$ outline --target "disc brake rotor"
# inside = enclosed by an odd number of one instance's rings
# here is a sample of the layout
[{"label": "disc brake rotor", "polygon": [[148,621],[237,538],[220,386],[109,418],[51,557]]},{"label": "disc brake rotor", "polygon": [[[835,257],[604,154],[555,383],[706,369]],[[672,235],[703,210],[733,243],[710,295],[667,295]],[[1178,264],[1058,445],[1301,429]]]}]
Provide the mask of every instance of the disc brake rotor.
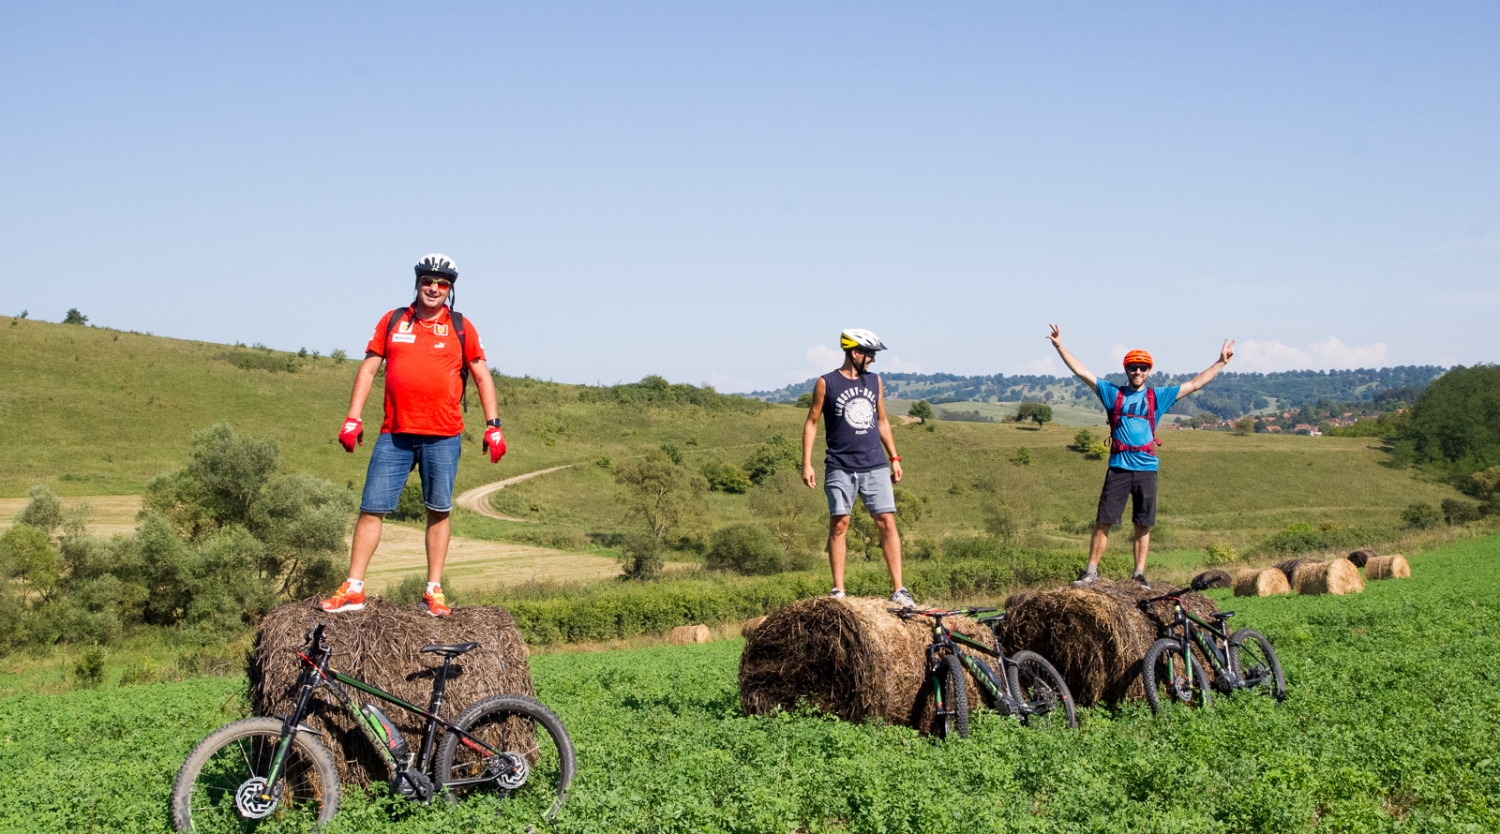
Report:
[{"label": "disc brake rotor", "polygon": [[525,755],[513,752],[504,752],[495,756],[487,769],[487,776],[495,779],[500,787],[508,791],[515,791],[524,785],[529,777],[530,765]]},{"label": "disc brake rotor", "polygon": [[261,819],[272,813],[278,803],[274,797],[268,798],[269,794],[266,780],[262,777],[253,777],[240,785],[235,794],[236,808],[243,817],[254,819]]}]

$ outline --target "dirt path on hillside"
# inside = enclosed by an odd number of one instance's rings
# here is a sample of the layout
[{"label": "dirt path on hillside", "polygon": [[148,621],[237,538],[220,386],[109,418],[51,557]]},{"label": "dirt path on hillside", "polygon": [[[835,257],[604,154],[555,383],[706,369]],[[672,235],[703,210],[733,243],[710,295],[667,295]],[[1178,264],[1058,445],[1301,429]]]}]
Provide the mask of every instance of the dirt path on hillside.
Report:
[{"label": "dirt path on hillside", "polygon": [[456,504],[468,510],[487,517],[505,521],[525,523],[537,523],[533,520],[513,517],[500,513],[491,506],[489,498],[495,492],[508,486],[542,475],[572,467],[578,464],[567,464],[530,472],[492,483],[466,491],[457,497]]}]

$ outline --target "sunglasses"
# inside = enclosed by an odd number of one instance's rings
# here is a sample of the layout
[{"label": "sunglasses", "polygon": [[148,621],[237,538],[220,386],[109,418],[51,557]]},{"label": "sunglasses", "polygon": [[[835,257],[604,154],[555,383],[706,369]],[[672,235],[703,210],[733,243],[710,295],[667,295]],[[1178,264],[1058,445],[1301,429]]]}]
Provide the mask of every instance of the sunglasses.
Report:
[{"label": "sunglasses", "polygon": [[1126,372],[1149,372],[1152,366],[1144,365],[1130,365],[1126,367]]},{"label": "sunglasses", "polygon": [[425,287],[436,285],[441,288],[446,289],[450,288],[454,285],[451,280],[440,278],[434,278],[430,276],[425,276],[420,279],[420,286]]}]

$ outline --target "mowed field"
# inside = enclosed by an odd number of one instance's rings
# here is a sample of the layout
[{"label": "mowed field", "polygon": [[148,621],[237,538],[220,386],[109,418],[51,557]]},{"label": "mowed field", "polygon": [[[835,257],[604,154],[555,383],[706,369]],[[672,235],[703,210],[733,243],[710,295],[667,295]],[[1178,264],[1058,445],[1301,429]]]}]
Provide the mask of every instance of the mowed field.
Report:
[{"label": "mowed field", "polygon": [[[1080,730],[1032,731],[996,714],[977,714],[969,740],[940,742],[899,727],[848,724],[807,711],[752,719],[741,715],[735,674],[742,641],[729,639],[703,645],[532,657],[537,695],[556,710],[573,735],[581,768],[556,826],[545,826],[531,807],[502,808],[487,799],[417,808],[377,792],[348,796],[329,832],[525,831],[730,832],[1157,832],[1486,832],[1500,829],[1500,740],[1492,725],[1500,709],[1500,675],[1492,661],[1500,645],[1500,538],[1490,537],[1413,556],[1411,579],[1370,583],[1359,596],[1237,599],[1212,591],[1242,626],[1254,626],[1273,640],[1286,670],[1290,697],[1282,704],[1249,693],[1216,700],[1211,712],[1172,709],[1156,717],[1140,704],[1082,710]],[[0,829],[8,831],[121,830],[168,831],[167,799],[176,770],[191,747],[212,728],[245,714],[245,681],[231,677],[0,699]]]}]

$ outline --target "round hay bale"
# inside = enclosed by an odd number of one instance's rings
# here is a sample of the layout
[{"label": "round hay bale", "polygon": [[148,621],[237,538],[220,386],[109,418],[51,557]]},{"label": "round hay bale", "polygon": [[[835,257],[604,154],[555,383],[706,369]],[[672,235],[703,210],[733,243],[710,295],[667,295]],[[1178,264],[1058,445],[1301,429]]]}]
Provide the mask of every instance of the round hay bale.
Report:
[{"label": "round hay bale", "polygon": [[1412,575],[1409,563],[1400,553],[1389,556],[1377,556],[1369,559],[1366,565],[1365,578],[1372,580],[1380,580],[1396,578],[1408,578]]},{"label": "round hay bale", "polygon": [[[930,621],[923,618],[904,620],[889,611],[896,606],[886,599],[818,597],[799,601],[771,613],[748,639],[740,662],[739,681],[742,708],[746,715],[764,715],[779,709],[792,710],[804,699],[826,713],[851,721],[878,719],[890,724],[912,726],[925,733],[932,729],[931,700],[926,686],[926,647],[931,643]],[[970,619],[958,618],[955,629],[989,645],[989,630]]]},{"label": "round hay bale", "polygon": [[1262,570],[1248,569],[1239,572],[1235,578],[1233,587],[1235,596],[1250,596],[1263,597],[1291,593],[1292,589],[1284,573],[1275,568],[1267,568]]},{"label": "round hay bale", "polygon": [[1295,586],[1293,582],[1296,569],[1301,566],[1307,564],[1315,564],[1316,560],[1301,558],[1282,560],[1272,566],[1283,573],[1288,582]]},{"label": "round hay bale", "polygon": [[[1166,589],[1147,590],[1134,583],[1100,580],[1090,589],[1067,588],[1038,592],[1014,608],[1008,608],[997,635],[1007,653],[1029,648],[1051,661],[1063,676],[1079,706],[1102,702],[1114,704],[1126,698],[1145,698],[1139,674],[1145,653],[1171,618],[1171,602],[1158,602],[1146,613],[1137,606],[1138,601],[1162,594]],[[1181,595],[1187,609],[1204,618],[1217,609],[1213,601],[1198,593],[1188,592]]]},{"label": "round hay bale", "polygon": [[1229,573],[1220,569],[1210,569],[1202,572],[1193,578],[1190,583],[1192,588],[1208,589],[1232,587],[1233,579]]},{"label": "round hay bale", "polygon": [[702,624],[695,624],[675,627],[670,634],[670,644],[675,645],[683,645],[705,643],[711,641],[711,633],[709,628]]},{"label": "round hay bale", "polygon": [[749,619],[742,625],[741,632],[741,637],[749,638],[760,625],[766,620],[766,616],[762,615]]},{"label": "round hay bale", "polygon": [[1292,587],[1300,595],[1318,595],[1327,594],[1342,595],[1361,592],[1364,587],[1364,581],[1358,568],[1346,559],[1336,559],[1326,562],[1307,562],[1297,566],[1292,579]]},{"label": "round hay bale", "polygon": [[1368,561],[1373,558],[1377,558],[1380,555],[1372,549],[1360,549],[1350,553],[1346,558],[1357,567],[1362,568],[1366,567]]},{"label": "round hay bale", "polygon": [[[414,605],[398,606],[374,595],[362,611],[332,614],[319,611],[314,600],[285,604],[269,612],[258,626],[248,666],[250,704],[256,716],[287,715],[295,706],[295,685],[304,663],[294,654],[317,619],[326,622],[325,639],[332,650],[329,666],[424,708],[428,705],[435,673],[443,665],[440,656],[418,652],[423,645],[477,641],[482,645],[454,660],[449,672],[442,716],[450,719],[478,699],[495,694],[535,695],[527,660],[527,648],[510,613],[496,607],[458,607],[449,618],[433,618]],[[385,765],[347,711],[325,692],[312,697],[304,723],[324,732],[343,783],[365,785],[390,778]],[[400,729],[414,750],[421,744],[423,718],[345,686],[352,697],[378,705]]]},{"label": "round hay bale", "polygon": [[1022,604],[1036,594],[1037,592],[1033,590],[1022,590],[1013,593],[1006,598],[1002,605],[1003,610],[1007,611]]}]

